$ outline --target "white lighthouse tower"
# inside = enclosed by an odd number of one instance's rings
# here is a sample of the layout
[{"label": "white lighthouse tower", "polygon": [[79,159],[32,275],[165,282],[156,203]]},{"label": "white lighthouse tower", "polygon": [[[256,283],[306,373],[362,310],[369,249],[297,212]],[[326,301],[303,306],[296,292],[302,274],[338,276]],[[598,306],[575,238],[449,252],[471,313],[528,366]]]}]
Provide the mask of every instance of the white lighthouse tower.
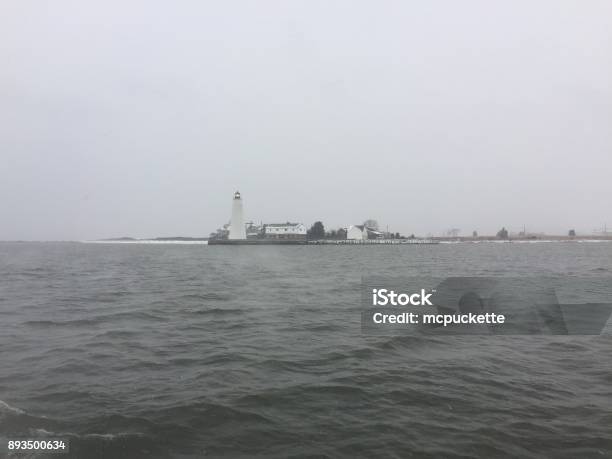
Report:
[{"label": "white lighthouse tower", "polygon": [[229,235],[229,240],[237,240],[246,239],[246,233],[243,214],[243,206],[241,196],[239,191],[235,191],[234,195],[232,207],[232,212],[230,224]]}]

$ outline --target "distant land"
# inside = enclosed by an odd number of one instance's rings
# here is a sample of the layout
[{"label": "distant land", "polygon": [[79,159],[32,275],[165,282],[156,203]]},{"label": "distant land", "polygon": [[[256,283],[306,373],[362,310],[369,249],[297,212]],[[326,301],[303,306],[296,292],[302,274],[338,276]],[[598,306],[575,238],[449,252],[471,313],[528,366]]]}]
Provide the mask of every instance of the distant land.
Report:
[{"label": "distant land", "polygon": [[159,241],[206,241],[210,238],[206,237],[200,238],[196,237],[174,236],[176,237],[166,237],[146,238],[142,238],[124,237],[112,238],[100,239],[97,241]]},{"label": "distant land", "polygon": [[461,236],[453,237],[449,236],[441,237],[433,237],[430,239],[441,241],[455,241],[459,242],[463,241],[467,242],[490,241],[578,241],[583,240],[606,241],[612,241],[612,235],[578,235],[574,236],[562,235],[555,235],[539,234],[537,235],[517,236],[511,235],[506,238],[501,238],[497,236]]},{"label": "distant land", "polygon": [[[578,235],[574,236],[562,235],[555,235],[537,234],[539,235],[515,236],[510,236],[506,238],[501,238],[495,235],[487,236],[455,236],[457,237],[447,236],[429,237],[425,238],[415,237],[416,240],[424,239],[432,241],[441,242],[499,242],[503,241],[507,242],[518,241],[565,241],[569,242],[574,241],[612,241],[612,235]],[[129,237],[120,237],[101,239],[95,240],[99,242],[137,242],[141,241],[176,242],[188,242],[209,241],[211,238],[205,237],[172,236],[172,237],[139,238]]]}]

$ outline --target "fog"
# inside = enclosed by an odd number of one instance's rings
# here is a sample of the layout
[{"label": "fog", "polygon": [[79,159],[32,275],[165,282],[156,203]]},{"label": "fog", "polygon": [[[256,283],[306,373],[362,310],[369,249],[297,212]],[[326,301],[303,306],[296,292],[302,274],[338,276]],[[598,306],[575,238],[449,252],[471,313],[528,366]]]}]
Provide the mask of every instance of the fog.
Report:
[{"label": "fog", "polygon": [[270,222],[321,220],[330,228],[377,219],[382,226],[406,234],[440,234],[450,228],[490,235],[501,228],[566,234],[570,228],[587,233],[612,221],[612,87],[612,3],[608,1],[397,1],[303,1],[158,2],[144,1],[2,2],[0,14],[0,240],[76,240],[123,236],[206,236],[230,219],[232,192],[242,191],[246,220]]}]

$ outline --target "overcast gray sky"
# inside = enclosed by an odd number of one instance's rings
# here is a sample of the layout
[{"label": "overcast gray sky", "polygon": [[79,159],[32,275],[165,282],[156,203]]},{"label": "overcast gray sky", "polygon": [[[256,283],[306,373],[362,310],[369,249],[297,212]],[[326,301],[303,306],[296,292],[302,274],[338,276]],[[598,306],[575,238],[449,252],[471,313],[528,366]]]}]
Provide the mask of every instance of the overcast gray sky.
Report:
[{"label": "overcast gray sky", "polygon": [[229,220],[233,190],[243,192],[247,220],[323,222],[328,226],[350,225],[372,218],[400,233],[437,234],[451,227],[492,234],[502,227],[564,233],[570,228],[589,232],[607,221],[612,227],[612,4],[609,0],[543,1],[207,1],[2,1],[0,7],[0,240],[54,240],[183,235],[204,236]]}]

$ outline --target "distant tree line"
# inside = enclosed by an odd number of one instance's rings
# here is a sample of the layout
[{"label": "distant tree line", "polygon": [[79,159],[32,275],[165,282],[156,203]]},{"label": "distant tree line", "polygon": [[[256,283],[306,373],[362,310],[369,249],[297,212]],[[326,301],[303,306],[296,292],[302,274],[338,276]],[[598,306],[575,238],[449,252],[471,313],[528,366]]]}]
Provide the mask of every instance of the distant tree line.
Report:
[{"label": "distant tree line", "polygon": [[[347,230],[344,228],[334,229],[326,231],[324,224],[320,221],[316,221],[307,231],[307,239],[312,240],[330,239],[331,240],[341,240],[347,238]],[[398,232],[393,233],[385,233],[385,238],[396,239],[414,239],[416,235],[412,234],[408,237],[402,235]],[[378,223],[374,220],[367,220],[363,225],[369,228],[372,229],[378,228]]]},{"label": "distant tree line", "polygon": [[347,231],[343,228],[335,229],[329,230],[331,231],[326,231],[324,225],[321,221],[316,221],[307,231],[307,239],[313,240],[330,239],[346,239],[347,235]]},{"label": "distant tree line", "polygon": [[502,239],[508,239],[508,231],[503,227],[497,232],[497,238]]},{"label": "distant tree line", "polygon": [[316,221],[311,227],[311,228],[307,230],[307,239],[313,240],[324,239],[325,237],[325,229],[323,223],[320,221]]}]

